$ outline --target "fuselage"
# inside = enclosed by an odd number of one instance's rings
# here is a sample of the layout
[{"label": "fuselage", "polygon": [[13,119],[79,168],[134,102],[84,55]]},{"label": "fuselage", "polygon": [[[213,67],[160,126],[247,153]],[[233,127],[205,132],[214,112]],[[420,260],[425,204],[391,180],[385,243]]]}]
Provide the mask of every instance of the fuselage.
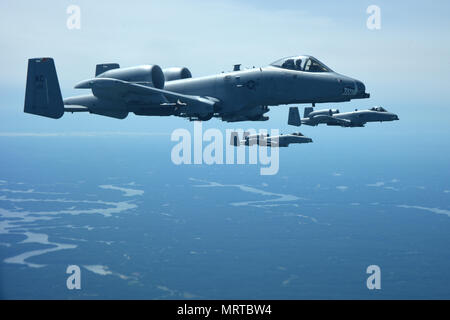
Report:
[{"label": "fuselage", "polygon": [[[116,69],[110,70],[95,77],[102,78],[115,78],[136,83],[145,79],[152,81],[149,85],[159,84],[164,91],[190,96],[205,98],[212,102],[213,108],[206,114],[197,117],[201,120],[207,120],[214,116],[221,117],[223,121],[267,120],[264,114],[269,111],[268,106],[284,105],[298,103],[312,103],[341,102],[370,97],[365,91],[365,85],[358,80],[336,73],[311,56],[299,56],[282,59],[266,67],[242,70],[201,77],[167,81],[161,80],[161,69],[156,66],[143,66],[134,68]],[[185,108],[179,105],[180,99],[173,95],[166,95],[167,103],[160,103],[160,96],[144,97],[132,93],[122,96],[120,92],[115,95],[110,92],[112,89],[97,87],[93,94],[63,99],[65,105],[79,105],[87,107],[90,112],[120,118],[124,118],[130,111],[138,115],[161,116],[174,115],[195,118],[195,112],[190,112],[189,105]],[[88,88],[90,80],[79,83],[75,88]],[[152,69],[155,74],[150,74]]]},{"label": "fuselage", "polygon": [[371,109],[365,110],[356,110],[351,112],[347,112],[341,113],[338,111],[334,113],[330,110],[325,110],[315,111],[320,114],[315,115],[311,112],[311,116],[306,117],[301,120],[302,124],[310,125],[315,126],[319,124],[323,124],[340,126],[347,127],[355,127],[362,126],[368,122],[379,122],[400,120],[395,113],[387,112],[384,108],[376,107]]},{"label": "fuselage", "polygon": [[379,112],[367,110],[360,110],[357,111],[341,113],[333,115],[334,118],[341,119],[345,119],[350,120],[356,122],[368,122],[385,121],[389,121],[398,120],[398,116],[396,114],[389,112]]},{"label": "fuselage", "polygon": [[312,138],[306,137],[300,133],[289,134],[283,135],[283,134],[275,136],[261,135],[251,135],[246,137],[240,141],[240,145],[251,146],[257,144],[257,145],[273,147],[287,147],[291,144],[310,143],[312,142]]},{"label": "fuselage", "polygon": [[[358,81],[334,72],[313,73],[291,70],[286,70],[271,66],[261,68],[255,68],[247,70],[225,73],[209,76],[171,81],[165,84],[165,90],[186,94],[217,98],[220,102],[217,111],[227,113],[233,113],[245,108],[250,108],[262,105],[271,106],[299,103],[312,103],[341,102],[366,97],[364,90],[358,90]],[[347,88],[354,91],[346,90]]]}]

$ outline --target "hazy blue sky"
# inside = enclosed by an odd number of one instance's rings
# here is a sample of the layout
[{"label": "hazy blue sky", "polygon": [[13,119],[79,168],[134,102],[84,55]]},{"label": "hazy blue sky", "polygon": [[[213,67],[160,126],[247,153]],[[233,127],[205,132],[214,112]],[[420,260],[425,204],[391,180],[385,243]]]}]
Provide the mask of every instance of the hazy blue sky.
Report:
[{"label": "hazy blue sky", "polygon": [[[423,1],[197,1],[43,1],[36,2],[3,0],[0,5],[0,33],[2,48],[0,91],[2,98],[0,106],[1,132],[98,131],[121,131],[128,130],[162,131],[188,125],[185,119],[139,117],[131,115],[123,121],[85,114],[67,115],[58,121],[22,114],[27,62],[29,57],[50,56],[55,59],[63,97],[86,92],[72,89],[75,82],[93,76],[96,63],[117,62],[124,66],[143,64],[157,64],[164,67],[177,65],[189,67],[194,76],[212,74],[231,69],[233,64],[240,63],[247,67],[265,65],[281,57],[297,54],[312,54],[336,71],[363,80],[372,96],[370,100],[356,101],[339,105],[342,110],[380,105],[400,114],[401,121],[408,120],[410,130],[421,123],[425,114],[440,115],[432,119],[434,125],[449,126],[450,114],[447,94],[450,83],[450,21],[448,17],[450,6],[449,1],[435,1],[431,4]],[[285,126],[288,108],[276,107],[269,114],[272,121],[256,124],[245,123],[243,127],[254,126],[274,127]],[[381,9],[381,30],[374,31],[366,29],[367,7],[376,3]],[[66,28],[67,8],[71,3],[81,7],[81,30],[70,30]],[[207,125],[226,126],[216,119]]]}]

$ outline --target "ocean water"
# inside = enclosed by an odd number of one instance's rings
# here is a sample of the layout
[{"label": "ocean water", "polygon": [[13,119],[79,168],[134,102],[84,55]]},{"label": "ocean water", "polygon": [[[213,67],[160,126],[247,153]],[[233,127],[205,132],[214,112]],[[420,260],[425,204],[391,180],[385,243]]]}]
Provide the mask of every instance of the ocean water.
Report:
[{"label": "ocean water", "polygon": [[[375,124],[369,128],[312,128],[307,131],[315,143],[280,149],[280,170],[275,176],[261,176],[258,165],[174,165],[169,157],[173,144],[169,135],[17,136],[0,136],[0,297],[4,299],[327,299],[450,299],[449,257],[450,239],[450,176],[447,131],[435,132],[440,139],[396,129],[395,124]],[[78,265],[81,271],[81,290],[69,290],[66,285],[68,265]],[[366,268],[375,264],[381,269],[381,290],[368,290]]]}]

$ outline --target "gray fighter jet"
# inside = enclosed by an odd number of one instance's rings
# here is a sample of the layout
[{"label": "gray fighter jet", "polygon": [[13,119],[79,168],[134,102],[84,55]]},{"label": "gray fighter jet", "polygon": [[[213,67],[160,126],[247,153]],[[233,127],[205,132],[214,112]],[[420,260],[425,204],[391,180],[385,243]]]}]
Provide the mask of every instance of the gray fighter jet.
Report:
[{"label": "gray fighter jet", "polygon": [[29,59],[24,110],[27,113],[58,119],[66,112],[86,112],[120,119],[124,119],[131,112],[136,115],[151,116],[173,116],[185,117],[191,120],[208,120],[215,116],[229,122],[240,121],[265,121],[269,118],[263,115],[269,111],[269,106],[298,103],[311,103],[340,102],[369,97],[362,82],[335,72],[312,56],[295,56],[279,60],[265,67],[240,70],[240,65],[235,65],[234,71],[215,75],[193,78],[190,71],[184,67],[178,67],[162,69],[157,65],[147,65],[125,68],[120,68],[118,63],[99,64],[96,68],[95,77],[80,82],[74,87],[80,89],[91,89],[89,94],[62,99],[53,58],[39,58]]},{"label": "gray fighter jet", "polygon": [[305,108],[304,113],[304,117],[300,120],[298,109],[297,107],[291,107],[289,111],[289,117],[288,124],[298,126],[302,124],[312,126],[316,126],[320,124],[325,124],[329,126],[354,127],[363,127],[367,122],[390,121],[399,120],[397,115],[389,112],[385,109],[381,107],[375,107],[365,110],[357,110],[350,112],[340,113],[338,109],[329,109],[313,111],[313,108],[309,107]]},{"label": "gray fighter jet", "polygon": [[261,146],[276,147],[287,147],[291,144],[308,143],[313,142],[311,138],[305,137],[301,132],[283,135],[271,136],[269,134],[265,134],[249,135],[248,132],[244,132],[243,140],[239,140],[239,136],[237,132],[232,132],[230,144],[234,146],[238,146],[243,145],[248,146],[252,146],[256,144]]}]

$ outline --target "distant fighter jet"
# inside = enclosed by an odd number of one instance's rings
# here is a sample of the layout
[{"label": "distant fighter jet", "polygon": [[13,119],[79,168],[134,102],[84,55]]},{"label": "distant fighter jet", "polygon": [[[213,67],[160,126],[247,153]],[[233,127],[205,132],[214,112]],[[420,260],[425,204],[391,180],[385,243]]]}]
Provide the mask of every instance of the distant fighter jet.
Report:
[{"label": "distant fighter jet", "polygon": [[256,144],[261,146],[276,147],[287,147],[291,144],[308,143],[313,142],[311,138],[306,137],[300,133],[295,133],[283,135],[271,136],[269,134],[265,134],[249,135],[248,132],[244,132],[244,136],[242,140],[239,140],[239,136],[237,132],[232,132],[230,144],[234,146],[238,146],[243,145],[248,146],[252,146]]},{"label": "distant fighter jet", "polygon": [[191,72],[186,67],[177,67],[162,69],[157,65],[145,65],[126,68],[120,68],[118,63],[97,64],[95,77],[79,82],[74,88],[91,90],[88,94],[63,99],[61,93],[53,58],[34,58],[28,60],[28,68],[24,112],[56,119],[61,118],[65,112],[86,112],[114,118],[123,119],[131,112],[136,115],[149,116],[175,116],[184,117],[190,120],[208,120],[215,116],[227,122],[242,121],[264,121],[270,119],[265,115],[269,110],[268,106],[298,103],[312,103],[341,102],[369,97],[362,82],[335,72],[312,56],[295,56],[281,59],[265,67],[240,70],[240,65],[235,65],[234,71],[205,77],[192,78]]},{"label": "distant fighter jet", "polygon": [[288,124],[298,126],[302,124],[312,126],[316,126],[320,124],[325,124],[329,126],[354,127],[363,127],[367,122],[390,121],[399,120],[398,116],[393,113],[387,112],[387,110],[381,107],[375,107],[365,110],[357,110],[350,112],[341,113],[336,109],[330,109],[313,111],[313,108],[309,107],[305,108],[304,113],[304,117],[300,120],[298,109],[297,107],[291,107],[289,111],[289,117]]}]

